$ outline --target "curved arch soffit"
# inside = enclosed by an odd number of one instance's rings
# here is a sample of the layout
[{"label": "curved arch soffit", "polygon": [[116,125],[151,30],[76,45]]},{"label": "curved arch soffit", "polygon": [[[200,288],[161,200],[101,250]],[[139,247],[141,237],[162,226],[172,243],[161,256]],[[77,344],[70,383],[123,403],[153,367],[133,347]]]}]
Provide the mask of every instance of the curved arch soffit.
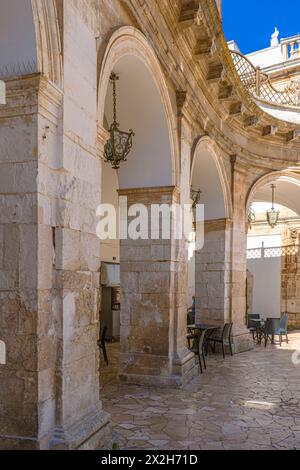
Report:
[{"label": "curved arch soffit", "polygon": [[275,183],[276,181],[280,181],[288,183],[293,184],[300,187],[300,175],[299,175],[288,170],[284,171],[277,171],[269,173],[263,176],[256,181],[252,186],[249,191],[246,203],[246,209],[248,210],[249,206],[255,195],[260,189],[269,184]]},{"label": "curved arch soffit", "polygon": [[230,219],[232,218],[233,212],[231,190],[229,182],[226,173],[225,165],[224,164],[221,151],[217,144],[208,136],[204,136],[199,139],[195,146],[192,154],[191,163],[191,182],[192,180],[194,171],[197,158],[197,155],[201,152],[207,152],[212,158],[215,164],[218,173],[223,195],[225,211],[225,216]]},{"label": "curved arch soffit", "polygon": [[60,87],[63,85],[63,75],[61,39],[61,33],[60,29],[57,9],[55,0],[31,0],[35,27],[37,47],[38,67],[38,71],[44,74],[48,77],[48,79]]},{"label": "curved arch soffit", "polygon": [[170,98],[167,84],[159,62],[153,50],[147,41],[146,37],[136,28],[124,26],[120,28],[113,33],[103,54],[99,76],[98,97],[98,121],[103,127],[104,123],[105,99],[109,83],[109,79],[111,72],[120,59],[126,56],[133,56],[140,60],[146,67],[153,78],[159,92],[162,101],[169,133],[169,137],[171,152],[172,174],[172,183],[175,187],[179,185],[179,152],[177,132],[177,123]]}]

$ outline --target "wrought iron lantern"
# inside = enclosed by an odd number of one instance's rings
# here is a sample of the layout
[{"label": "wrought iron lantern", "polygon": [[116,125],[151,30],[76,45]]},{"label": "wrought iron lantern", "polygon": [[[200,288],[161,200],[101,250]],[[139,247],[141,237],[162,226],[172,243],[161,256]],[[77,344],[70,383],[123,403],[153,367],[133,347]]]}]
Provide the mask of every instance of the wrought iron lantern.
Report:
[{"label": "wrought iron lantern", "polygon": [[110,135],[109,139],[105,145],[104,149],[104,153],[105,161],[112,164],[113,169],[120,169],[120,163],[126,161],[127,157],[131,150],[133,143],[133,138],[135,134],[131,128],[128,133],[119,129],[120,125],[117,121],[117,102],[116,83],[119,79],[118,75],[112,73],[110,77],[113,87],[113,122],[110,127],[109,131]]},{"label": "wrought iron lantern", "polygon": [[248,223],[250,227],[250,230],[253,224],[256,220],[256,214],[252,203],[249,207],[248,212]]},{"label": "wrought iron lantern", "polygon": [[274,185],[271,186],[272,192],[272,206],[271,210],[267,211],[267,221],[271,228],[275,228],[277,225],[279,220],[280,212],[279,210],[276,211],[274,206],[275,200],[275,192],[276,186]]},{"label": "wrought iron lantern", "polygon": [[194,210],[199,203],[201,198],[202,191],[200,189],[196,190],[195,191],[192,187],[191,190],[191,194],[190,196],[193,202],[192,207]]}]

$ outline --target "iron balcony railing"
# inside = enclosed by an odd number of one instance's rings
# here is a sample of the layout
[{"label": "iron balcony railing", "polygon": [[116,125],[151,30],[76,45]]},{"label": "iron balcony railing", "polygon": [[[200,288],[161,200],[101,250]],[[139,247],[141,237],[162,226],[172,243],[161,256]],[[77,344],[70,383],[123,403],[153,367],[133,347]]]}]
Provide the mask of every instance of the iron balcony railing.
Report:
[{"label": "iron balcony railing", "polygon": [[247,259],[249,260],[253,259],[270,258],[276,258],[288,256],[297,256],[299,253],[299,245],[287,245],[289,246],[273,247],[265,247],[263,246],[258,248],[248,249],[247,252]]},{"label": "iron balcony railing", "polygon": [[243,84],[248,91],[250,93],[256,97],[277,105],[296,106],[300,107],[300,87],[299,83],[293,83],[282,91],[276,89],[272,84],[267,74],[263,73],[259,67],[255,67],[244,55],[237,51],[230,51],[232,59],[238,74]]}]

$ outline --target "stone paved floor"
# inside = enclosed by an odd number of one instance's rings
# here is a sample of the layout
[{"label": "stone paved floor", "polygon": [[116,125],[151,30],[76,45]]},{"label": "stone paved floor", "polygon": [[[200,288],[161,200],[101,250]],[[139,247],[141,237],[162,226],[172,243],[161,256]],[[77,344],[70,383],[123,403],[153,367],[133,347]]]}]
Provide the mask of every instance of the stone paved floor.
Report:
[{"label": "stone paved floor", "polygon": [[118,353],[118,344],[108,345],[112,365],[101,370],[103,408],[111,414],[113,429],[113,440],[122,449],[206,450],[231,449],[300,449],[300,367],[292,364],[292,355],[296,348],[300,350],[300,331],[290,335],[290,344],[282,347],[270,345],[266,348],[257,345],[253,351],[231,357],[227,356],[225,362],[220,355],[209,355],[207,372],[182,389],[177,390],[126,386],[118,384],[116,380]]}]

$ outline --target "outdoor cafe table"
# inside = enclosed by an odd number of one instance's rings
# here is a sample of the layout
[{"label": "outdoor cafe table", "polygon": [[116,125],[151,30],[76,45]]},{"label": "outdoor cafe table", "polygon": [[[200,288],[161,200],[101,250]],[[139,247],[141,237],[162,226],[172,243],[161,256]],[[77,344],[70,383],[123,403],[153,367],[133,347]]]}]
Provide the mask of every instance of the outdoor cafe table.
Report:
[{"label": "outdoor cafe table", "polygon": [[[257,335],[257,340],[258,344],[261,344],[262,336],[264,336],[264,329],[263,329],[266,323],[266,320],[264,319],[252,319],[251,321],[254,323],[256,323],[256,328],[258,336]],[[273,333],[271,336],[271,344],[275,344],[275,337]]]},{"label": "outdoor cafe table", "polygon": [[215,330],[220,329],[220,326],[213,325],[201,324],[195,324],[191,325],[188,325],[187,328],[191,330],[198,330],[202,331],[204,330],[209,331],[211,332]]}]

